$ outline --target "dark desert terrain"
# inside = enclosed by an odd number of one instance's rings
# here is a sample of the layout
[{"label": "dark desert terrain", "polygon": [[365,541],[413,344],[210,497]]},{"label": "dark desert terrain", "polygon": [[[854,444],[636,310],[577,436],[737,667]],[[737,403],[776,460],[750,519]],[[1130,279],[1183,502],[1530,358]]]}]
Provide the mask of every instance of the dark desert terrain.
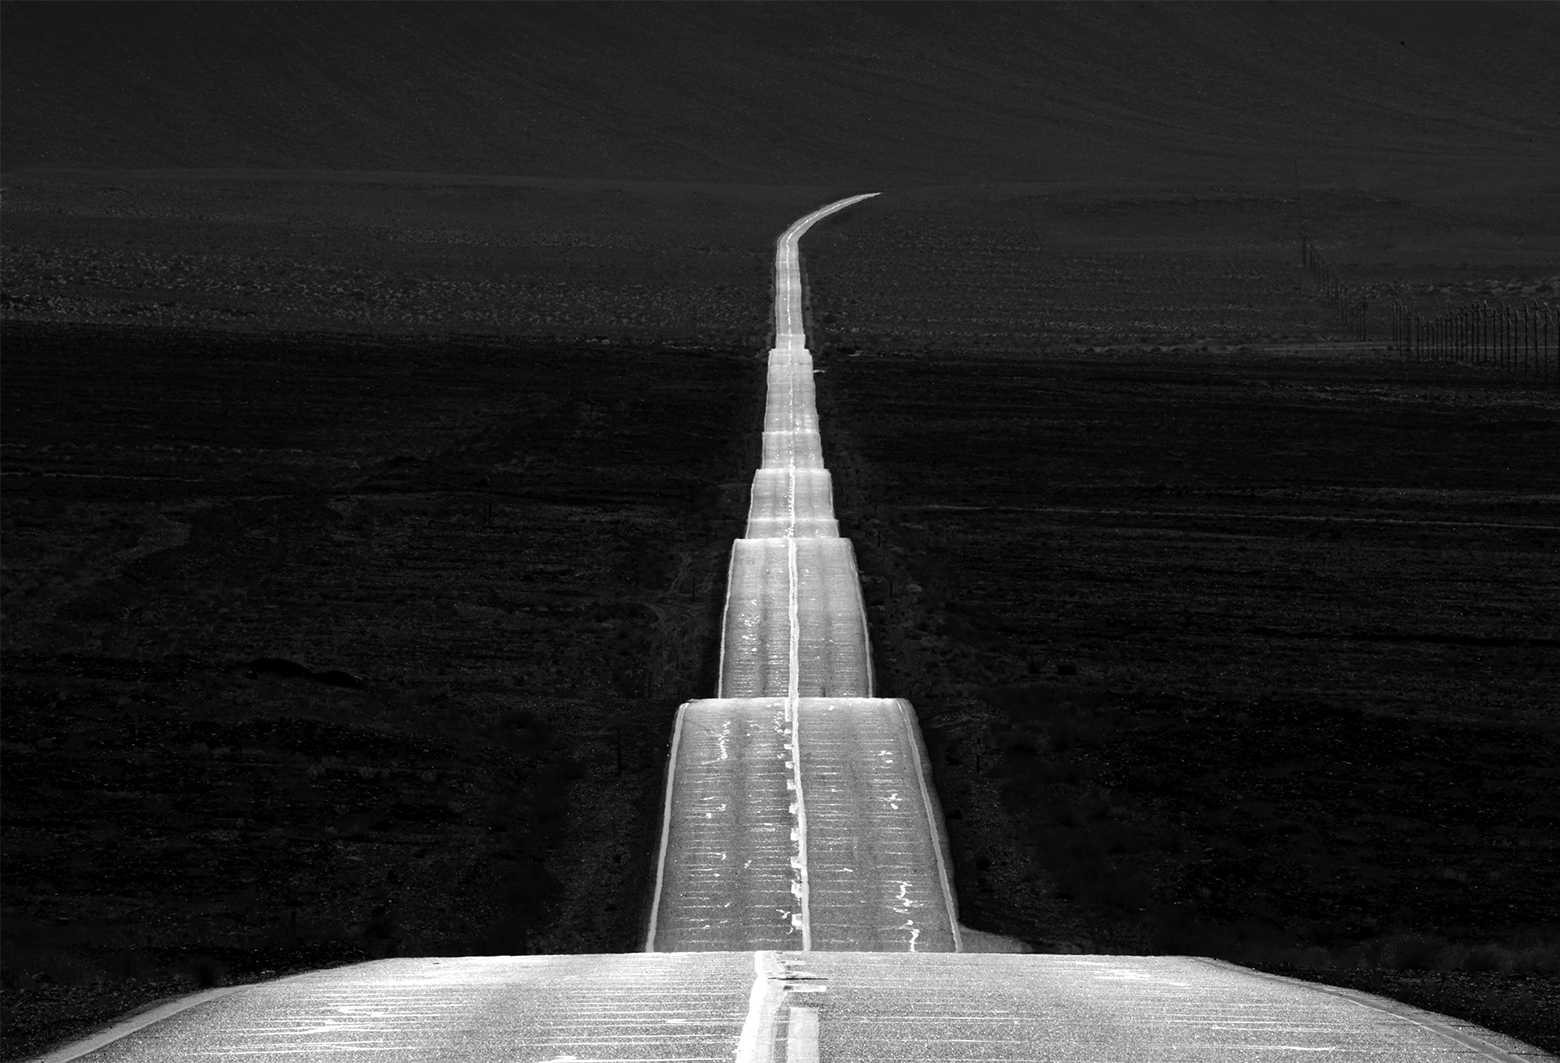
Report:
[{"label": "dark desert terrain", "polygon": [[883,691],[918,707],[949,821],[964,921],[1052,950],[1193,952],[1382,992],[1560,1050],[1560,842],[1560,394],[1492,369],[1403,363],[1376,339],[1346,343],[1294,257],[1298,223],[1350,281],[1430,312],[1475,297],[1560,297],[1560,16],[1541,5],[782,7],[123,5],[115,6],[0,4],[0,309],[3,520],[3,1057],[18,1058],[141,1004],[195,988],[388,954],[622,951],[639,947],[672,713],[712,687],[714,625],[757,451],[773,237],[806,209],[857,190],[886,193],[823,224],[803,242],[825,440],[842,528],[860,554]]}]

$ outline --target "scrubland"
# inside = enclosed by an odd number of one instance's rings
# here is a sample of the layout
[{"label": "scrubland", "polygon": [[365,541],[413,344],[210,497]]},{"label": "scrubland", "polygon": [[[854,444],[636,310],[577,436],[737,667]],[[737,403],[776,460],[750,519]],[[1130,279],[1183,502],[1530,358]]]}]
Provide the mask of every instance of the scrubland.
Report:
[{"label": "scrubland", "polygon": [[639,945],[672,712],[708,685],[728,541],[741,532],[741,479],[755,461],[762,377],[749,352],[555,345],[6,324],[5,471],[5,950],[6,1052],[12,1056],[160,994],[382,955],[630,951]]},{"label": "scrubland", "polygon": [[932,748],[967,921],[1051,949],[1192,951],[1379,990],[1556,1048],[1555,784],[1557,397],[1489,369],[1401,365],[1370,340],[1345,344],[1294,260],[1298,225],[1348,282],[1429,313],[1479,296],[1554,298],[1560,262],[1554,8],[1541,5],[839,5],[99,6],[8,3],[0,14],[0,341],[3,347],[4,1050],[13,1058],[152,999],[204,985],[393,953],[620,950],[637,947],[672,711],[712,687],[715,617],[757,450],[773,237],[810,207],[859,191],[886,193],[820,225],[803,243],[825,436],[842,525],[860,551],[883,691],[915,702]]},{"label": "scrubland", "polygon": [[1559,398],[1492,373],[1412,368],[1377,355],[1063,354],[1024,359],[964,352],[892,358],[842,354],[826,360],[819,396],[843,529],[858,545],[883,689],[917,704],[949,822],[963,919],[975,927],[1024,937],[1043,949],[1211,954],[1278,971],[1371,988],[1553,1045],[1559,912],[1548,884],[1555,872],[1560,570],[1556,568]]}]

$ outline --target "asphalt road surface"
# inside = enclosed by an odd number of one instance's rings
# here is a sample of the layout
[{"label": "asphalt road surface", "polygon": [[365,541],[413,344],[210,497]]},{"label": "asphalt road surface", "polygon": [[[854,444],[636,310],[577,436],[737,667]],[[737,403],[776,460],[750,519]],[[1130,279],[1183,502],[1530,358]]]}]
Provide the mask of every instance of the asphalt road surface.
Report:
[{"label": "asphalt road surface", "polygon": [[785,538],[787,532],[798,538],[838,538],[838,525],[833,515],[831,475],[821,468],[763,468],[756,474],[751,493],[751,501],[745,539]]},{"label": "asphalt road surface", "polygon": [[1520,1043],[1381,999],[1258,975],[1219,963],[1189,957],[750,952],[382,960],[204,995],[174,1014],[150,1015],[144,1028],[109,1031],[89,1059],[127,1063],[252,1059],[300,1063],[358,1058],[393,1063],[451,1060],[472,1063],[607,1063],[738,1063],[1031,1061],[1035,1063],[1225,1063],[1229,1061],[1399,1063],[1547,1058]]},{"label": "asphalt road surface", "polygon": [[895,699],[754,697],[690,702],[682,708],[677,723],[657,891],[647,949],[670,952],[736,949],[734,942],[758,942],[748,948],[909,952],[957,951],[960,933],[947,880],[946,855],[908,704]]},{"label": "asphalt road surface", "polygon": [[814,1061],[1044,1061],[1048,1063],[1369,1061],[1528,1060],[1554,1057],[1482,1029],[1367,995],[1285,979],[1196,958],[992,954],[993,937],[961,929],[947,873],[946,842],[913,711],[903,700],[875,698],[868,637],[851,543],[839,536],[819,443],[811,357],[806,348],[796,242],[815,221],[868,196],[828,205],[794,224],[776,246],[776,341],[770,354],[763,466],[755,476],[746,535],[733,546],[717,697],[683,705],[674,733],[653,907],[643,954],[386,960],[194,995],[44,1057],[55,1063],[82,1058],[158,1063],[214,1059],[433,1061],[810,1063]]},{"label": "asphalt road surface", "polygon": [[912,952],[959,951],[960,935],[943,852],[942,825],[925,778],[916,719],[905,702],[873,698],[871,651],[854,552],[834,519],[831,478],[822,463],[811,354],[806,350],[797,245],[812,223],[865,197],[853,197],[812,213],[788,229],[776,246],[775,345],[769,354],[762,466],[754,476],[746,536],[734,543],[728,577],[717,698],[686,704],[679,714],[669,775],[662,846],[647,951],[783,949]]},{"label": "asphalt road surface", "polygon": [[728,602],[724,620],[719,689],[722,698],[787,696],[814,697],[865,697],[871,694],[870,653],[853,550],[844,538],[787,538],[739,539],[734,546],[728,577]]}]

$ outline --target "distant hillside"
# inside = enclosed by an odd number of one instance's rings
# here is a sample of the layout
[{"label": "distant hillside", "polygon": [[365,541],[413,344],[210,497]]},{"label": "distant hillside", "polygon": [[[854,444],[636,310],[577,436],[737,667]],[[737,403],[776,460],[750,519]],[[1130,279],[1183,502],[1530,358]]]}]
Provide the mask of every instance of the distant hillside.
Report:
[{"label": "distant hillside", "polygon": [[937,182],[1131,179],[1382,184],[1427,177],[1450,185],[1489,174],[1542,176],[1560,150],[1560,6],[1552,4],[1024,5],[161,3],[9,3],[0,8],[4,169],[219,167],[364,169],[665,180],[903,184]]}]

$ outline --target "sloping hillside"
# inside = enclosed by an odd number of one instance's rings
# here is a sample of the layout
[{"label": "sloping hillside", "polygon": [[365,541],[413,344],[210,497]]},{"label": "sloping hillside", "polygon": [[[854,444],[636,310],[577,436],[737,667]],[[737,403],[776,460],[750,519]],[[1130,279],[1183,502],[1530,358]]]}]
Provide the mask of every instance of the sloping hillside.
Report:
[{"label": "sloping hillside", "polygon": [[69,5],[8,2],[2,18],[5,168],[297,167],[634,179],[902,183],[1122,178],[1375,184],[1414,175],[1452,184],[1471,174],[1542,175],[1560,146],[1560,75],[1552,60],[1560,35],[1560,10],[1551,5],[934,5],[158,4]]}]

